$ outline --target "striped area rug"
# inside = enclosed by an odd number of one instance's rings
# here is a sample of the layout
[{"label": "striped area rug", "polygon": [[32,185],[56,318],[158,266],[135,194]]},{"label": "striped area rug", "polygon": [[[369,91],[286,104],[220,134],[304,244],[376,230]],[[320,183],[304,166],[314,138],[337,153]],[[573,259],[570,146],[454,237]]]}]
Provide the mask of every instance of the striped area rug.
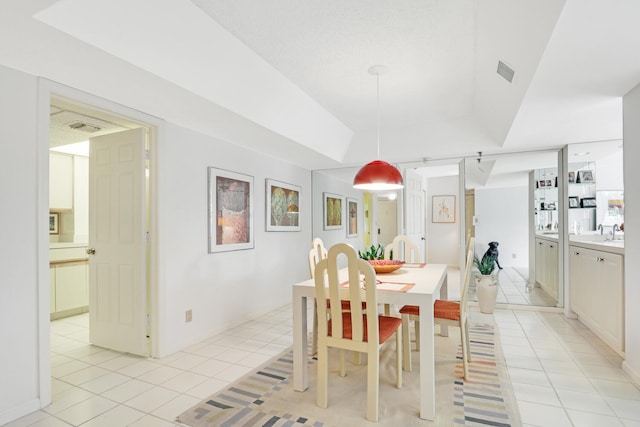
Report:
[{"label": "striped area rug", "polygon": [[[455,410],[454,424],[459,425],[508,427],[518,425],[517,417],[509,414],[508,405],[516,405],[515,401],[508,402],[509,397],[514,393],[505,393],[504,388],[511,388],[510,384],[501,379],[497,366],[495,333],[493,325],[474,325],[470,330],[470,344],[473,362],[469,365],[469,381],[461,378],[454,381],[454,393],[453,398]],[[460,347],[457,357],[460,361],[456,368],[457,374],[462,375],[462,352]]]},{"label": "striped area rug", "polygon": [[314,427],[345,427],[366,425],[379,426],[519,426],[517,406],[500,351],[493,325],[477,324],[470,328],[471,349],[473,362],[470,366],[470,381],[463,381],[459,332],[452,327],[448,338],[436,336],[436,402],[437,418],[433,423],[418,418],[419,369],[418,352],[412,351],[414,372],[403,372],[403,388],[395,389],[395,347],[391,345],[381,353],[380,386],[380,419],[377,424],[366,421],[366,357],[361,366],[350,365],[345,378],[338,377],[338,364],[330,365],[329,398],[328,410],[316,407],[316,365],[314,357],[309,359],[309,389],[303,393],[294,391],[292,384],[292,350],[287,351],[239,380],[231,384],[178,416],[176,420],[181,425],[196,427],[247,427],[251,426]]}]

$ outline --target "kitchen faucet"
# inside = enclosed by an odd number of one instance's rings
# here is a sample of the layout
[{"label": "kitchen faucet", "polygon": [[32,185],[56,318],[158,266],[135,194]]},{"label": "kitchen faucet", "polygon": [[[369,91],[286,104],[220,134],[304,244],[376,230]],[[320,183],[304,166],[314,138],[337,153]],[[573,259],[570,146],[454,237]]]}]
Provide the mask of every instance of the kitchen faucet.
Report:
[{"label": "kitchen faucet", "polygon": [[601,224],[599,224],[597,228],[598,231],[599,229],[601,236],[603,233],[603,225]]},{"label": "kitchen faucet", "polygon": [[616,231],[620,231],[620,229],[618,225],[619,224],[614,224],[612,231],[612,240],[615,240],[615,235]]}]

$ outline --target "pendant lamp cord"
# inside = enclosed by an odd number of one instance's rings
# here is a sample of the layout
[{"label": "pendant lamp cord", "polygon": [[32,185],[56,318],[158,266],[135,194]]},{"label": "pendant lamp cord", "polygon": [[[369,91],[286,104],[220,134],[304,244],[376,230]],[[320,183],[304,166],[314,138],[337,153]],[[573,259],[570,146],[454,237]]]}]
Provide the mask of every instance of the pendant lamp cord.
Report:
[{"label": "pendant lamp cord", "polygon": [[379,71],[376,75],[377,89],[377,159],[381,159],[380,154],[380,101],[379,80]]}]

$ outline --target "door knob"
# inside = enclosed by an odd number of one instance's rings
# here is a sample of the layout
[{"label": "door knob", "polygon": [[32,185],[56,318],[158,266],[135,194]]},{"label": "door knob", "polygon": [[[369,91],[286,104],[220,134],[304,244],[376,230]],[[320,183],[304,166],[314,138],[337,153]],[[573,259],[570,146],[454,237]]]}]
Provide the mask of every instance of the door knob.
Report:
[{"label": "door knob", "polygon": [[95,255],[96,251],[95,248],[88,248],[86,251],[87,254],[91,255]]}]

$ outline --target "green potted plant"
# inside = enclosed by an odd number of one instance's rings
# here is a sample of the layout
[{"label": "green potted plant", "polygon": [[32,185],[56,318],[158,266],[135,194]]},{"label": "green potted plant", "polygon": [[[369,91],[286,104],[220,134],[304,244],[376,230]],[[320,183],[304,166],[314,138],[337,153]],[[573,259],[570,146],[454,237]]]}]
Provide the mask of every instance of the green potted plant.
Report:
[{"label": "green potted plant", "polygon": [[384,247],[379,244],[378,243],[377,247],[373,245],[367,250],[363,252],[358,251],[358,255],[361,259],[368,260],[380,260],[384,259]]},{"label": "green potted plant", "polygon": [[476,288],[480,310],[483,313],[493,313],[495,307],[497,295],[497,282],[492,274],[495,269],[495,259],[490,257],[480,259],[476,256],[474,256],[474,264],[481,275],[477,278],[477,283]]}]

